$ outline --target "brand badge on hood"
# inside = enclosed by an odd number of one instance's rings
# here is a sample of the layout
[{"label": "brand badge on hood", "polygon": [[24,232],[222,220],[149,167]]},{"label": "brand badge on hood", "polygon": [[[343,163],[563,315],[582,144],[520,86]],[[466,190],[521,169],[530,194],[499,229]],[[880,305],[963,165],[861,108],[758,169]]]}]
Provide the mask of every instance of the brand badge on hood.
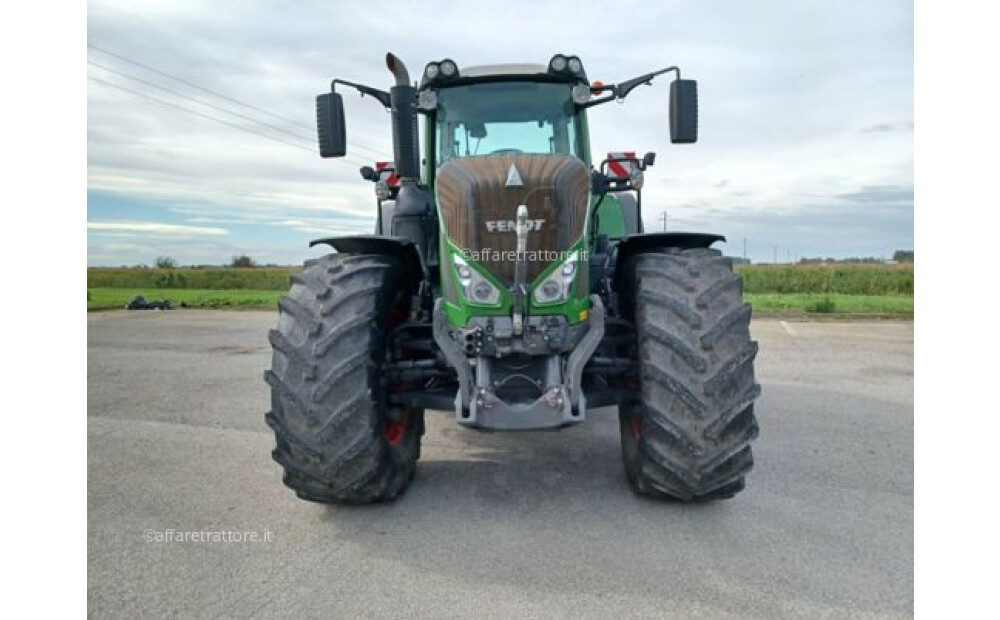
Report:
[{"label": "brand badge on hood", "polygon": [[515,165],[512,163],[509,169],[506,181],[505,186],[510,187],[523,187],[523,182],[519,172]]}]

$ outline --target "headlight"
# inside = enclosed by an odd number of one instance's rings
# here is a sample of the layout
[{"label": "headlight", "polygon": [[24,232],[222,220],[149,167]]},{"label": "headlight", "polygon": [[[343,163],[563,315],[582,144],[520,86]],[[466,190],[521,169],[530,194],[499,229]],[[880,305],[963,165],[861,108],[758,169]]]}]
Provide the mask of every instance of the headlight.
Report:
[{"label": "headlight", "polygon": [[479,280],[473,288],[473,296],[476,300],[485,302],[491,299],[495,290],[495,288],[485,280]]},{"label": "headlight", "polygon": [[573,102],[579,105],[587,103],[591,98],[591,89],[589,85],[585,84],[578,84],[571,89]]},{"label": "headlight", "polygon": [[441,74],[445,77],[450,77],[454,76],[457,72],[457,67],[454,61],[447,59],[440,63],[440,68]]},{"label": "headlight", "polygon": [[464,296],[471,303],[486,305],[495,305],[499,302],[500,292],[496,287],[466,262],[461,256],[454,253],[453,257],[456,274]]},{"label": "headlight", "polygon": [[424,75],[427,80],[433,80],[438,76],[440,72],[440,68],[438,64],[434,63],[430,63],[425,67],[425,71]]},{"label": "headlight", "polygon": [[582,63],[580,59],[574,56],[569,58],[568,62],[568,66],[569,70],[573,73],[579,73],[582,69]]},{"label": "headlight", "polygon": [[424,90],[419,93],[418,98],[418,108],[425,111],[430,111],[437,108],[438,100],[436,93],[431,90]]},{"label": "headlight", "polygon": [[554,71],[561,72],[565,70],[567,65],[567,60],[565,56],[559,55],[555,55],[550,61],[550,68]]},{"label": "headlight", "polygon": [[630,184],[633,189],[637,190],[641,190],[643,185],[644,179],[643,173],[640,169],[636,167],[631,170],[629,177]]},{"label": "headlight", "polygon": [[569,296],[569,292],[576,274],[579,252],[575,251],[556,269],[551,272],[534,290],[533,295],[535,302],[539,304],[550,304],[566,300]]}]

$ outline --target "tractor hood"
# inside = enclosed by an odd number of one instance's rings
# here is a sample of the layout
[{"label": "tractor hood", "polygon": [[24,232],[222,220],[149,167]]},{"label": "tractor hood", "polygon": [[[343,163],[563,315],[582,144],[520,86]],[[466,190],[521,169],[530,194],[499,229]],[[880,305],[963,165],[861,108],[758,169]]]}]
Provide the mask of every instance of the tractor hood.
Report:
[{"label": "tractor hood", "polygon": [[507,285],[514,282],[517,244],[515,225],[518,207],[525,204],[528,213],[527,262],[527,281],[531,283],[550,263],[560,260],[559,253],[567,250],[583,235],[590,197],[590,176],[586,165],[578,158],[566,155],[530,154],[500,154],[455,158],[440,167],[436,175],[437,199],[445,232],[453,244]]}]

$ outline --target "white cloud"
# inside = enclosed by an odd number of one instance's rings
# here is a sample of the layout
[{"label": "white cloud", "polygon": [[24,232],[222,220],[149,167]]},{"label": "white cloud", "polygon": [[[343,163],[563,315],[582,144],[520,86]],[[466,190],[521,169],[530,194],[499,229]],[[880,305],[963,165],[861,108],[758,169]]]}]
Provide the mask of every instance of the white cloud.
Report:
[{"label": "white cloud", "polygon": [[159,235],[180,236],[207,236],[226,235],[230,232],[221,228],[171,224],[152,222],[87,222],[87,230],[102,231],[121,231]]},{"label": "white cloud", "polygon": [[[527,0],[459,4],[445,0],[427,0],[415,11],[409,3],[380,2],[377,10],[351,3],[247,1],[235,4],[191,0],[135,4],[118,0],[92,0],[88,5],[88,40],[93,44],[292,120],[283,121],[211,96],[91,49],[91,60],[303,134],[302,140],[255,125],[253,129],[294,141],[304,149],[288,146],[96,83],[88,86],[88,187],[186,207],[190,223],[235,220],[305,232],[340,230],[369,233],[374,216],[373,188],[358,176],[357,167],[385,157],[356,147],[391,153],[389,115],[370,98],[345,93],[350,157],[342,160],[320,160],[312,137],[314,98],[335,76],[387,89],[390,79],[382,61],[388,44],[418,73],[426,61],[450,56],[461,65],[503,62],[544,62],[555,52],[579,53],[591,77],[611,83],[676,63],[701,86],[701,141],[694,146],[669,146],[667,127],[668,77],[636,90],[623,105],[602,105],[589,113],[594,158],[616,150],[658,151],[657,166],[647,173],[643,204],[651,228],[662,210],[711,229],[728,227],[734,214],[805,216],[839,204],[838,196],[881,186],[913,188],[913,2],[846,3],[839,0],[685,3],[618,2],[612,12],[606,3],[539,3]],[[224,114],[91,67],[93,75],[222,119]],[[825,233],[833,245],[845,235],[832,228]],[[884,228],[885,238],[897,238],[899,230]],[[448,32],[447,38],[428,37],[427,32]],[[781,228],[783,219],[768,217],[768,223]]]}]

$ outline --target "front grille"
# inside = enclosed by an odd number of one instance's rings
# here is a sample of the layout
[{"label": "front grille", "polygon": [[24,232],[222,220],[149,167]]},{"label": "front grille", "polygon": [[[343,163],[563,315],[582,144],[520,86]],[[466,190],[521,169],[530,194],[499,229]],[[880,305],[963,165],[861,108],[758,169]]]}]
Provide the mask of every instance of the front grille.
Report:
[{"label": "front grille", "polygon": [[[505,154],[456,158],[445,163],[437,173],[436,182],[437,198],[448,237],[459,248],[466,251],[503,282],[509,285],[513,283],[515,262],[511,259],[516,249],[516,236],[512,226],[518,205],[527,205],[529,220],[541,220],[540,227],[529,232],[527,249],[529,257],[540,258],[567,250],[583,233],[589,202],[589,171],[581,160],[568,155]],[[529,282],[538,276],[552,260],[528,260],[527,277]],[[512,164],[516,167],[522,186],[506,186]]]}]

